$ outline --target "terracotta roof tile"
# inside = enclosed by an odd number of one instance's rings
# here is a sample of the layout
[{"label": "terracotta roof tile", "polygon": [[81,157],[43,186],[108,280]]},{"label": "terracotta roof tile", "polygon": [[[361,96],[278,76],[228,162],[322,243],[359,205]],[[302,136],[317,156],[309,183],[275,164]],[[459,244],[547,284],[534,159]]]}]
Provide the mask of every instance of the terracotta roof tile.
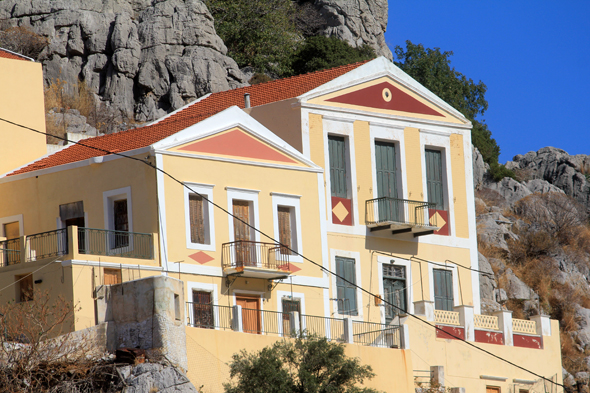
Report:
[{"label": "terracotta roof tile", "polygon": [[5,58],[9,59],[22,60],[30,61],[33,59],[28,58],[28,57],[11,52],[0,48],[0,58]]},{"label": "terracotta roof tile", "polygon": [[203,120],[232,106],[244,107],[244,94],[249,93],[252,107],[297,97],[338,77],[356,68],[366,62],[361,62],[330,69],[268,82],[213,94],[187,107],[152,125],[116,133],[83,140],[79,143],[66,148],[15,171],[7,175],[10,176],[70,163],[108,154],[112,152],[123,152],[145,147],[150,145]]}]

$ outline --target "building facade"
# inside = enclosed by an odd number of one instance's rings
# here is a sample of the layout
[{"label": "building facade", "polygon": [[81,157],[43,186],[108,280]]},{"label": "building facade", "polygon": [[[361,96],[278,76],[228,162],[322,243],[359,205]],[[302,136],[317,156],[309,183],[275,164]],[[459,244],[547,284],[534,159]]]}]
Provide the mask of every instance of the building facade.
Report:
[{"label": "building facade", "polygon": [[[281,338],[305,331],[345,343],[347,353],[372,366],[377,376],[366,384],[387,392],[411,391],[429,380],[431,369],[443,385],[478,392],[554,391],[562,381],[558,322],[541,315],[528,321],[512,319],[510,311],[481,316],[470,132],[470,121],[382,57],[378,59],[206,96],[145,127],[89,139],[14,170],[0,178],[2,255],[0,286],[16,283],[13,290],[0,292],[0,301],[28,301],[30,288],[61,294],[80,306],[75,323],[76,331],[107,322],[105,314],[97,311],[97,294],[105,286],[155,275],[168,275],[184,282],[182,320],[185,324],[188,376],[206,391],[219,391],[229,375],[226,363],[240,350],[258,350]],[[512,366],[505,359],[537,374]]]}]

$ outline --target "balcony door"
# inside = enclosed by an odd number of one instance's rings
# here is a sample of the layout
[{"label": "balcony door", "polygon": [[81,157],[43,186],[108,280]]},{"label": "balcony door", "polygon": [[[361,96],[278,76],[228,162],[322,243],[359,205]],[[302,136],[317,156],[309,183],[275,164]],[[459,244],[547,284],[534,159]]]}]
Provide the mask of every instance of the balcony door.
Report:
[{"label": "balcony door", "polygon": [[242,323],[243,331],[247,333],[260,334],[261,332],[260,297],[242,296],[236,296],[236,304],[242,307]]},{"label": "balcony door", "polygon": [[403,207],[398,200],[397,177],[396,158],[395,145],[391,143],[376,141],[375,146],[376,174],[378,198],[383,198],[378,201],[379,222],[394,221],[399,221],[401,215],[399,210]]},{"label": "balcony door", "polygon": [[[8,240],[4,242],[5,249],[1,250],[4,254],[4,259],[3,263],[6,265],[20,263],[20,232],[19,221],[3,224],[4,237]],[[2,248],[1,244],[0,248]]]},{"label": "balcony door", "polygon": [[386,323],[389,324],[394,318],[396,316],[407,311],[407,298],[406,289],[407,285],[406,280],[406,270],[404,266],[400,266],[389,264],[383,264],[383,282],[384,298],[387,303],[385,306],[385,313]]},{"label": "balcony door", "polygon": [[249,227],[246,223],[250,224],[252,215],[250,203],[248,201],[238,200],[233,200],[233,214],[235,217],[233,221],[234,231],[235,251],[235,261],[237,266],[257,266],[256,249],[256,245],[253,241],[254,237],[253,229]]},{"label": "balcony door", "polygon": [[215,327],[214,321],[213,306],[211,296],[211,292],[201,291],[193,291],[193,315],[192,326],[196,327],[212,329]]}]

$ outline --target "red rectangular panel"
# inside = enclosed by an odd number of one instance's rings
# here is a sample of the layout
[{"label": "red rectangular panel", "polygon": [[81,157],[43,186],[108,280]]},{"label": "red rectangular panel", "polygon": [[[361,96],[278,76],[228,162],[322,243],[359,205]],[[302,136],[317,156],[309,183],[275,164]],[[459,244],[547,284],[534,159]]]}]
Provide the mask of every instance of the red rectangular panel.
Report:
[{"label": "red rectangular panel", "polygon": [[[449,224],[448,211],[445,210],[429,209],[429,215],[430,225],[435,225],[441,228],[433,233],[437,235],[449,236]],[[436,220],[431,219],[437,214]]]},{"label": "red rectangular panel", "polygon": [[525,335],[513,334],[513,345],[515,346],[528,348],[539,349],[543,349],[543,341],[541,336],[531,336]]},{"label": "red rectangular panel", "polygon": [[449,326],[443,325],[436,325],[437,329],[436,330],[436,337],[444,339],[455,339],[459,338],[465,340],[465,333],[464,328],[460,327]]},{"label": "red rectangular panel", "polygon": [[493,344],[504,345],[503,333],[499,332],[493,332],[481,330],[475,330],[475,341],[477,342]]},{"label": "red rectangular panel", "polygon": [[332,196],[332,219],[334,224],[336,224],[352,226],[352,200],[343,198],[337,197]]}]

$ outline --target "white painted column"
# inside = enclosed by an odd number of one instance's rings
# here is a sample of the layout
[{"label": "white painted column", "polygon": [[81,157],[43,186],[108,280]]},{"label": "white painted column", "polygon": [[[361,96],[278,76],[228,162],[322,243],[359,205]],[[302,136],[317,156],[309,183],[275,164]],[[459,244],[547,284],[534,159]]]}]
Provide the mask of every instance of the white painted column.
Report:
[{"label": "white painted column", "polygon": [[493,313],[493,315],[498,317],[498,322],[500,330],[503,332],[505,345],[509,346],[513,346],[513,338],[512,315],[512,311],[506,310],[502,310]]},{"label": "white painted column", "polygon": [[300,325],[299,312],[294,311],[289,313],[290,322],[289,326],[290,330],[290,332],[283,332],[284,335],[289,335],[289,336],[293,335],[297,337],[301,336],[301,329]]},{"label": "white painted column", "polygon": [[421,300],[422,301],[418,301],[414,302],[414,306],[415,314],[418,315],[425,316],[427,321],[433,321],[435,320],[434,311],[434,303],[433,301]]},{"label": "white painted column", "polygon": [[537,316],[532,316],[531,315],[530,320],[535,321],[536,325],[537,333],[538,335],[547,336],[551,336],[552,332],[551,331],[551,321],[549,316],[545,315],[535,315]]},{"label": "white painted column", "polygon": [[474,306],[463,305],[454,307],[454,310],[459,313],[460,324],[464,327],[465,331],[465,339],[468,341],[475,341],[474,332]]},{"label": "white painted column", "polygon": [[350,318],[344,318],[344,338],[346,343],[350,343],[350,344],[354,343],[353,330],[353,320]]},{"label": "white painted column", "polygon": [[243,332],[242,306],[238,305],[236,305],[232,307],[232,330],[239,332]]}]

